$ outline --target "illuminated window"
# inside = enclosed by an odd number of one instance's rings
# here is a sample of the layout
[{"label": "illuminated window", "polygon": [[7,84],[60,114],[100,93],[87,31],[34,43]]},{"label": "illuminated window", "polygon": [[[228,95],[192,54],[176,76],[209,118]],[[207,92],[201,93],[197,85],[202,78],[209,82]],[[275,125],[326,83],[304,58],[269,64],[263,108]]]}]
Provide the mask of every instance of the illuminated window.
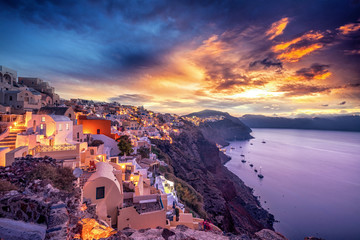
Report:
[{"label": "illuminated window", "polygon": [[40,129],[43,130],[44,128],[44,124],[40,124]]},{"label": "illuminated window", "polygon": [[66,123],[66,130],[69,130],[69,125],[70,124]]},{"label": "illuminated window", "polygon": [[110,161],[114,163],[117,163],[117,158],[111,158]]},{"label": "illuminated window", "polygon": [[62,131],[62,124],[59,124],[59,131]]},{"label": "illuminated window", "polygon": [[43,117],[45,116],[41,117],[41,122],[45,122],[45,117]]},{"label": "illuminated window", "polygon": [[105,195],[105,187],[100,187],[96,188],[96,199],[103,199]]}]

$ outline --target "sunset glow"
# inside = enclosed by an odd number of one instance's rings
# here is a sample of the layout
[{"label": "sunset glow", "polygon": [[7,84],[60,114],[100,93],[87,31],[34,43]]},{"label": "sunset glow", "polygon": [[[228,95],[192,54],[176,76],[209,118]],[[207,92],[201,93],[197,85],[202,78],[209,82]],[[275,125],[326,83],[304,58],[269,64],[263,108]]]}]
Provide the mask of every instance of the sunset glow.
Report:
[{"label": "sunset glow", "polygon": [[[346,112],[354,114],[360,112],[359,68],[355,66],[360,56],[357,42],[360,32],[359,19],[351,16],[358,6],[347,10],[347,14],[329,13],[335,19],[329,22],[327,17],[318,11],[335,11],[324,6],[311,10],[311,20],[307,20],[310,10],[300,9],[287,10],[281,3],[274,4],[281,10],[281,15],[271,12],[270,2],[257,8],[256,18],[235,3],[231,8],[231,13],[224,13],[220,19],[215,13],[222,7],[212,3],[207,11],[197,4],[190,7],[183,5],[188,11],[181,13],[171,4],[165,7],[148,3],[140,7],[134,7],[139,17],[126,16],[126,11],[120,8],[105,11],[101,3],[82,15],[77,13],[78,4],[74,3],[73,12],[65,13],[52,3],[24,13],[23,7],[6,5],[2,6],[1,18],[10,24],[2,24],[1,29],[3,33],[0,62],[18,71],[21,76],[40,76],[51,83],[63,98],[79,97],[101,101],[117,101],[123,104],[144,105],[156,111],[182,114],[206,108],[223,110],[238,116],[248,113],[256,113],[268,115],[302,113],[313,107],[314,102],[321,106],[319,114]],[[299,100],[311,98],[312,102],[307,107]],[[50,20],[41,14],[54,11]],[[270,104],[279,104],[276,109],[266,108]],[[16,16],[28,14],[30,21]],[[23,36],[21,43],[17,40],[19,35]],[[345,100],[346,105],[337,105]],[[30,17],[39,14],[38,19]],[[88,15],[94,16],[95,22]]]}]

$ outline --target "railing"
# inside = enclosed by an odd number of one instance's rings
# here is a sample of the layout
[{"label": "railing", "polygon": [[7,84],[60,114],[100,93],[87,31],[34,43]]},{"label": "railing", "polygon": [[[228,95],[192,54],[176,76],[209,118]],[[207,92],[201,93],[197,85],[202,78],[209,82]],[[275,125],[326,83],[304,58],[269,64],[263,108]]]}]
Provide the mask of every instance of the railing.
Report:
[{"label": "railing", "polygon": [[76,145],[64,144],[62,145],[57,145],[53,146],[43,145],[36,146],[34,149],[36,153],[43,152],[63,151],[67,151],[76,150]]}]

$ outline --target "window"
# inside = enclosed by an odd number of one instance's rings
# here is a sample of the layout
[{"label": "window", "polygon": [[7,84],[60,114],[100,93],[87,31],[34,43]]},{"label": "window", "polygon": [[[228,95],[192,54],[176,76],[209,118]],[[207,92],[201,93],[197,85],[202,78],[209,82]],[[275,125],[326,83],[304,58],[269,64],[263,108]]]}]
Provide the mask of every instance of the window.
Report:
[{"label": "window", "polygon": [[40,124],[40,129],[43,130],[44,128],[44,124]]},{"label": "window", "polygon": [[97,134],[100,134],[100,129],[97,129]]},{"label": "window", "polygon": [[105,195],[105,187],[100,187],[96,188],[96,199],[103,199]]},{"label": "window", "polygon": [[44,116],[42,117],[41,118],[41,122],[45,122],[45,116]]},{"label": "window", "polygon": [[9,101],[12,101],[12,96],[9,96]]},{"label": "window", "polygon": [[59,131],[62,131],[62,124],[59,124]]},{"label": "window", "polygon": [[79,139],[79,132],[77,132],[77,139]]},{"label": "window", "polygon": [[110,161],[114,163],[117,163],[117,158],[111,158]]},{"label": "window", "polygon": [[66,123],[66,130],[69,130],[69,125],[70,124]]}]

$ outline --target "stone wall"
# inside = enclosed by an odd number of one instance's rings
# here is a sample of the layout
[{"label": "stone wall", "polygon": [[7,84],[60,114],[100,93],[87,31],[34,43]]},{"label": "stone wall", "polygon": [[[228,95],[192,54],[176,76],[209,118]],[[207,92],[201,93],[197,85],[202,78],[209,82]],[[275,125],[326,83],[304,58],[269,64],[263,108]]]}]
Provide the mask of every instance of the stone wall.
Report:
[{"label": "stone wall", "polygon": [[46,224],[48,220],[49,205],[45,202],[41,201],[35,196],[27,196],[20,193],[16,191],[12,191],[0,199],[0,218],[7,218],[15,220],[21,220],[25,222],[28,222],[40,224]]},{"label": "stone wall", "polygon": [[[22,239],[34,240],[31,236],[36,236],[36,240],[40,236],[44,236],[39,239],[49,239],[53,240],[62,239],[72,239],[72,236],[77,232],[78,222],[85,213],[80,210],[82,198],[81,189],[76,186],[73,191],[69,192],[63,191],[53,187],[50,180],[35,180],[31,182],[26,178],[27,174],[39,164],[48,164],[54,167],[60,167],[55,159],[46,157],[42,158],[36,158],[26,157],[18,159],[9,167],[0,168],[0,179],[8,181],[17,187],[17,191],[13,190],[9,192],[0,192],[0,218],[5,221],[13,222],[14,224],[5,227],[0,234],[0,239],[12,239],[9,234],[14,233],[14,238],[22,230],[15,227],[18,225],[24,226],[25,229],[32,224],[41,227],[38,229],[44,229],[44,234],[37,233],[34,235],[24,234]],[[92,217],[93,213],[86,215]],[[88,209],[93,211],[93,208]]]}]

